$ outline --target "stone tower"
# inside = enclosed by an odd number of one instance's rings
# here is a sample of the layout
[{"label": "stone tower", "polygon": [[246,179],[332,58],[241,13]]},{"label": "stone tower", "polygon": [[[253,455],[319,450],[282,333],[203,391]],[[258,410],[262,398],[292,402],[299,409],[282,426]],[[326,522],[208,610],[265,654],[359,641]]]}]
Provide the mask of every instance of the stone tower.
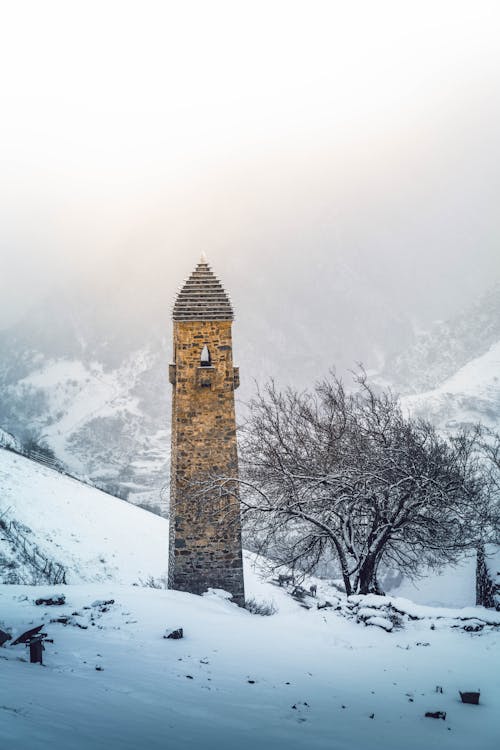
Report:
[{"label": "stone tower", "polygon": [[234,393],[239,384],[239,371],[233,366],[231,326],[234,317],[230,300],[203,255],[201,260],[178,294],[173,310],[174,338],[174,362],[169,369],[169,379],[173,386],[171,466],[169,588],[201,594],[210,587],[225,589],[233,595],[233,602],[244,605],[244,592],[239,498],[236,484],[229,483],[222,492],[215,479],[222,476],[236,478],[238,470]]}]

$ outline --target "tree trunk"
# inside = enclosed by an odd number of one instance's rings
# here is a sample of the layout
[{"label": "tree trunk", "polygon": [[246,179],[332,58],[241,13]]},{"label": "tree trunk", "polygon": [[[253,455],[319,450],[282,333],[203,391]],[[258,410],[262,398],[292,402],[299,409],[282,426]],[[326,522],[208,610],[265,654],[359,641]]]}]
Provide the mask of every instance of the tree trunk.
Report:
[{"label": "tree trunk", "polygon": [[349,596],[353,593],[353,589],[350,578],[346,556],[340,544],[336,538],[332,537],[331,541],[337,553],[340,565],[343,580],[347,596]]},{"label": "tree trunk", "polygon": [[480,544],[477,549],[476,578],[476,605],[482,606],[495,609],[496,605],[495,599],[496,587],[489,574],[485,559],[485,552],[484,545]]},{"label": "tree trunk", "polygon": [[376,579],[376,560],[372,555],[368,555],[360,567],[357,576],[356,586],[355,586],[357,593],[361,594],[378,593],[378,585]]}]

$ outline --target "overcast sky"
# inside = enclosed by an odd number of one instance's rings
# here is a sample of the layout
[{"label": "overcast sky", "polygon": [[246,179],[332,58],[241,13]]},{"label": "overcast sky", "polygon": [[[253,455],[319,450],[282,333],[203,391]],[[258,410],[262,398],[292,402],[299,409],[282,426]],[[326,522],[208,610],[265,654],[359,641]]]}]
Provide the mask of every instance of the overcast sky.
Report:
[{"label": "overcast sky", "polygon": [[298,275],[310,258],[321,269],[321,259],[354,257],[375,276],[386,275],[415,308],[429,306],[429,316],[445,314],[465,295],[475,294],[500,275],[499,227],[500,169],[500,6],[497,1],[369,2],[257,1],[163,2],[25,2],[3,2],[0,20],[0,298],[1,324],[7,325],[56,283],[72,283],[74,276],[107,277],[147,295],[150,282],[163,276],[176,286],[205,250],[223,279],[251,273],[252,263],[275,270],[277,261],[289,263]]}]

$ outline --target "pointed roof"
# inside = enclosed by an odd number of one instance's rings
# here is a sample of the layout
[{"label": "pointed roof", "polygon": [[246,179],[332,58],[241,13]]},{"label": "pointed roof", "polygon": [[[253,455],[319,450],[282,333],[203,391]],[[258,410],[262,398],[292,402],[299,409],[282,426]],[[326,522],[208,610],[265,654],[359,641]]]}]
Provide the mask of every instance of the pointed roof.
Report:
[{"label": "pointed roof", "polygon": [[179,292],[173,308],[173,321],[203,320],[222,320],[231,321],[235,318],[229,297],[210,267],[203,253],[200,261]]}]

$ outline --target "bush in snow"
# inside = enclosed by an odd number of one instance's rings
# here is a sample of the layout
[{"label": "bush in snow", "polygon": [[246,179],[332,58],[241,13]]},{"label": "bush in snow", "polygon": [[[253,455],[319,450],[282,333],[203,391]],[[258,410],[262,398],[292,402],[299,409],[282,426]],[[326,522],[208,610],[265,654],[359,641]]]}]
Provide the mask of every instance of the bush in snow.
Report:
[{"label": "bush in snow", "polygon": [[150,576],[145,580],[139,579],[140,586],[158,589],[168,589],[168,580],[167,576],[162,576],[156,579],[152,576]]},{"label": "bush in snow", "polygon": [[264,616],[270,616],[276,613],[277,609],[273,602],[257,602],[254,598],[250,598],[245,601],[245,607],[250,613],[259,615]]}]

